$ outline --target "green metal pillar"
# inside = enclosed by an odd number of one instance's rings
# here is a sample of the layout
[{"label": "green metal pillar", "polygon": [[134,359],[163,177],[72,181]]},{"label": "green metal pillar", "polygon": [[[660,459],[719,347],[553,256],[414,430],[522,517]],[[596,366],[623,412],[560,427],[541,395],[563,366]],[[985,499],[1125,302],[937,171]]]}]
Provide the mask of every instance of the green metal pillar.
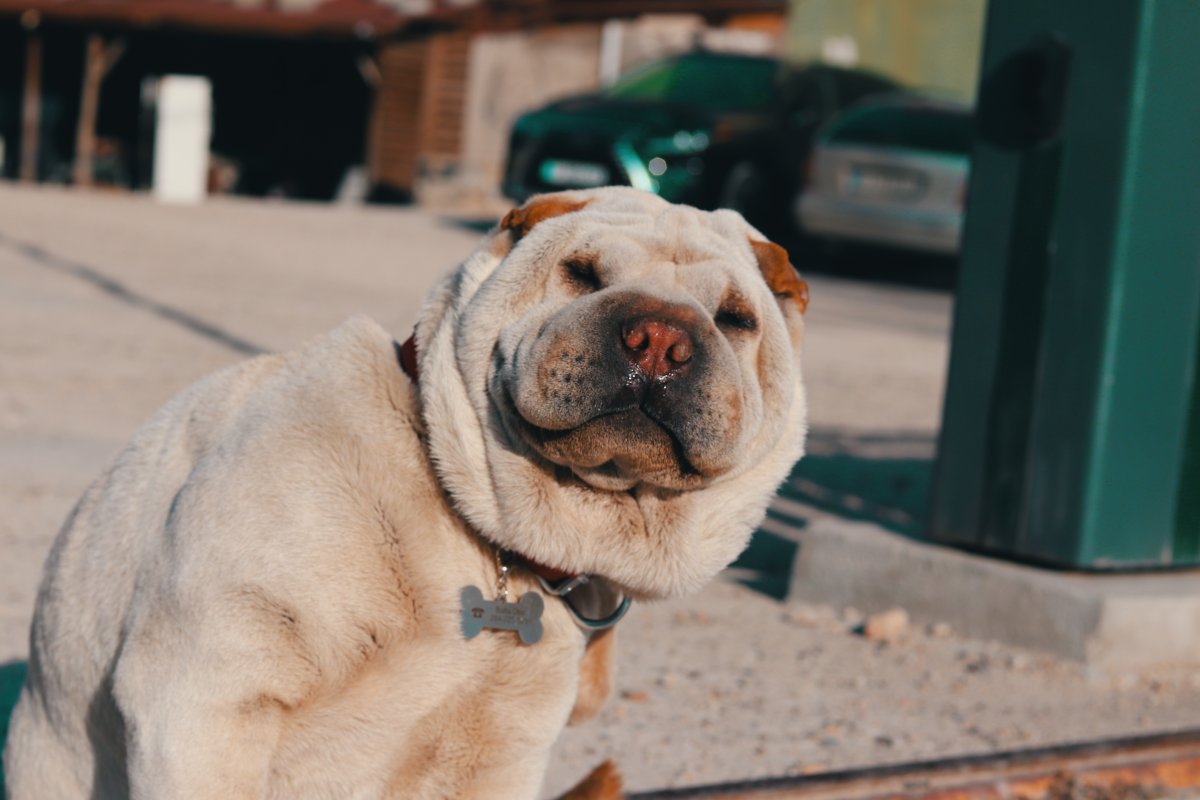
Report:
[{"label": "green metal pillar", "polygon": [[1200,365],[1200,2],[1194,0],[993,0],[988,11],[978,104],[978,142],[974,154],[943,426],[931,501],[929,538],[1019,558],[1082,569],[1200,564],[1200,398],[1195,381]]}]

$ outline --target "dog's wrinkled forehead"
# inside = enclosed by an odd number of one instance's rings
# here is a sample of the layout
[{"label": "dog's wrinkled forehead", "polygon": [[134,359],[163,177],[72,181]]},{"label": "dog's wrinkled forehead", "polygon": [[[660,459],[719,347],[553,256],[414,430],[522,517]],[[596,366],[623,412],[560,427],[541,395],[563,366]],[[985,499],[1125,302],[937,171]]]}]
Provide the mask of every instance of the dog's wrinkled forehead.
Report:
[{"label": "dog's wrinkled forehead", "polygon": [[745,259],[747,236],[747,227],[731,214],[715,214],[681,206],[670,206],[654,215],[641,215],[628,221],[626,227],[584,221],[581,226],[581,233],[585,243],[591,240],[612,240],[612,246],[619,247],[623,241],[637,248],[642,257],[658,262],[669,262],[680,266],[718,260]]},{"label": "dog's wrinkled forehead", "polygon": [[634,264],[721,264],[725,271],[732,267],[747,277],[761,275],[772,294],[792,299],[801,312],[806,310],[808,299],[807,286],[796,273],[783,249],[765,240],[735,212],[723,210],[709,212],[670,203],[657,196],[626,187],[608,187],[603,189],[536,196],[512,211],[501,221],[500,230],[509,232],[509,247],[530,236],[534,259],[560,259],[579,252],[596,254],[611,263]]},{"label": "dog's wrinkled forehead", "polygon": [[[751,230],[739,216],[730,212],[707,212],[686,206],[673,205],[654,196],[629,190],[603,190],[593,195],[576,198],[556,195],[536,199],[509,213],[501,225],[512,233],[514,243],[528,236],[538,227],[544,238],[554,237],[561,248],[602,251],[611,257],[642,261],[666,262],[683,265],[723,259],[744,260],[747,255],[747,237]],[[570,216],[569,224],[540,225],[566,215]]]}]

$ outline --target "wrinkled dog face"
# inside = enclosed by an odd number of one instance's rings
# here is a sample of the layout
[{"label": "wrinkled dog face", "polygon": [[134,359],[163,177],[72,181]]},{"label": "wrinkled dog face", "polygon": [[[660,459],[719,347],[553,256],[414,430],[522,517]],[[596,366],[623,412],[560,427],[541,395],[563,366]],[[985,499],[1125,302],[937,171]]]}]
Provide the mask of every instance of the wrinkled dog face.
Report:
[{"label": "wrinkled dog face", "polygon": [[542,289],[524,311],[499,332],[488,391],[505,427],[545,459],[601,490],[626,490],[640,484],[674,490],[697,489],[735,469],[746,456],[746,447],[772,416],[767,405],[786,403],[790,398],[764,396],[789,390],[775,376],[782,351],[794,359],[784,313],[802,312],[808,294],[779,247],[750,239],[743,223],[713,224],[713,214],[667,205],[656,217],[588,219],[586,202],[550,198],[512,213],[504,223],[517,241],[509,259],[530,264]]},{"label": "wrinkled dog face", "polygon": [[431,292],[417,327],[422,409],[433,464],[460,514],[489,541],[559,570],[604,576],[637,598],[677,595],[697,589],[740,553],[778,485],[803,450],[806,412],[799,360],[807,291],[781,248],[767,242],[734,211],[700,212],[630,188],[610,188],[536,196],[508,216],[460,266]]}]

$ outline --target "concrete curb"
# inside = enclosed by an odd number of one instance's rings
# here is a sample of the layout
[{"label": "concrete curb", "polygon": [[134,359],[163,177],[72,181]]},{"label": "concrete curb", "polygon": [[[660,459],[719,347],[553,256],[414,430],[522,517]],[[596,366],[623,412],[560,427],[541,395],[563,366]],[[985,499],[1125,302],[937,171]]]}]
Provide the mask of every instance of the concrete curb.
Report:
[{"label": "concrete curb", "polygon": [[852,606],[868,614],[901,605],[917,621],[947,623],[961,634],[1044,651],[1107,671],[1186,663],[1200,664],[1200,571],[1128,575],[1103,575],[1057,572],[1004,562],[910,539],[869,524],[822,518],[801,531],[788,594],[789,601]]}]

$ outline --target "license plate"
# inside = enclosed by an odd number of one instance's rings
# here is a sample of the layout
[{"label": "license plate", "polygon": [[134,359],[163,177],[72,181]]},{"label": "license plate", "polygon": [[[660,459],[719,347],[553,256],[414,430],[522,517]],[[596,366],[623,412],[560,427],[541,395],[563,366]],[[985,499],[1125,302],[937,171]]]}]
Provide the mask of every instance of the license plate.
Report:
[{"label": "license plate", "polygon": [[545,160],[540,165],[539,174],[542,181],[547,184],[557,186],[584,187],[592,187],[605,185],[609,183],[609,169],[603,165],[594,163],[560,160]]},{"label": "license plate", "polygon": [[859,197],[885,199],[913,199],[925,189],[925,178],[923,174],[906,168],[877,165],[854,164],[849,171],[845,186],[846,195]]}]

